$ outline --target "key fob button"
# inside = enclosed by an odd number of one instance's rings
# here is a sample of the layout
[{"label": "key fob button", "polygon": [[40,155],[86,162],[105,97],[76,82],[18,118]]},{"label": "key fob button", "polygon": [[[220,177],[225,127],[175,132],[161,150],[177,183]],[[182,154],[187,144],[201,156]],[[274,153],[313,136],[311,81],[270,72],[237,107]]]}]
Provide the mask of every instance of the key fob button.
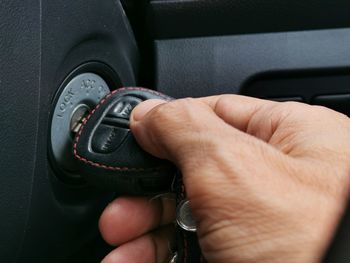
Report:
[{"label": "key fob button", "polygon": [[136,107],[139,103],[143,102],[138,98],[136,97],[126,96],[122,99],[120,100],[115,103],[111,109],[107,114],[107,117],[116,118],[120,118],[129,120],[130,115],[134,107]]},{"label": "key fob button", "polygon": [[92,138],[91,146],[93,151],[97,153],[111,153],[117,149],[122,143],[125,139],[128,134],[128,130],[126,129],[113,126],[104,124],[101,124],[96,130]]},{"label": "key fob button", "polygon": [[93,135],[92,142],[92,150],[97,153],[110,153],[117,150],[117,149],[122,143],[125,139],[129,131],[129,121],[130,115],[134,107],[136,107],[141,101],[138,97],[125,96],[115,102],[114,104],[103,119],[101,123],[97,128]]},{"label": "key fob button", "polygon": [[107,95],[91,112],[86,118],[76,135],[73,150],[79,171],[90,184],[103,189],[113,191],[121,195],[155,195],[161,193],[168,192],[171,188],[174,176],[175,167],[168,161],[159,159],[146,152],[139,146],[130,129],[129,124],[130,115],[133,109],[141,102],[149,99],[162,99],[168,101],[173,99],[155,91],[139,88],[134,88],[123,88],[114,91]]}]

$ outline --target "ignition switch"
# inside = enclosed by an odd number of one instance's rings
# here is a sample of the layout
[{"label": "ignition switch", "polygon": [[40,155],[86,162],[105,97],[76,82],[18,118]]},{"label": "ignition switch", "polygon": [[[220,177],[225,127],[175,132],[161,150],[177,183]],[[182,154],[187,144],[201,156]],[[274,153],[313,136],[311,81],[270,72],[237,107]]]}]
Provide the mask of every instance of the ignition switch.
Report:
[{"label": "ignition switch", "polygon": [[76,173],[76,164],[73,157],[72,148],[74,136],[79,129],[84,118],[97,103],[110,92],[110,90],[106,82],[98,75],[94,73],[83,73],[76,76],[72,79],[64,86],[55,103],[51,124],[51,134],[50,138],[51,144],[51,153],[54,165],[59,169],[59,173],[63,173],[71,178],[78,178],[81,176]]}]

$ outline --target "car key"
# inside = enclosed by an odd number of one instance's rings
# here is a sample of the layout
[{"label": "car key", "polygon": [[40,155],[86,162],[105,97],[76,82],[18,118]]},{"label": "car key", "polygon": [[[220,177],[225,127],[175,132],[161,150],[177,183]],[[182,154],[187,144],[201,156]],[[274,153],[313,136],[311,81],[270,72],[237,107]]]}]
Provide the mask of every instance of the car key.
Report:
[{"label": "car key", "polygon": [[80,172],[86,179],[89,182],[95,186],[101,187],[106,190],[114,191],[118,194],[131,195],[153,195],[170,191],[171,185],[173,181],[175,168],[170,162],[159,159],[143,151],[137,143],[129,127],[129,119],[133,108],[143,101],[150,99],[160,99],[170,101],[172,98],[155,91],[141,88],[121,88],[110,93],[97,105],[83,121],[81,126],[75,137],[75,141],[73,147],[74,155],[77,161]]},{"label": "car key", "polygon": [[[196,235],[196,223],[193,219],[180,172],[168,161],[159,159],[143,151],[137,143],[129,128],[129,121],[132,110],[141,102],[150,99],[172,100],[172,98],[152,90],[141,88],[123,88],[114,91],[106,96],[85,119],[78,123],[79,127],[75,139],[73,150],[81,174],[93,185],[104,189],[113,191],[120,195],[154,196],[162,193],[171,192],[175,193],[177,206],[176,221],[178,225],[176,233],[177,239],[175,251],[172,256],[171,262],[204,262]],[[190,257],[193,261],[188,261]]]}]

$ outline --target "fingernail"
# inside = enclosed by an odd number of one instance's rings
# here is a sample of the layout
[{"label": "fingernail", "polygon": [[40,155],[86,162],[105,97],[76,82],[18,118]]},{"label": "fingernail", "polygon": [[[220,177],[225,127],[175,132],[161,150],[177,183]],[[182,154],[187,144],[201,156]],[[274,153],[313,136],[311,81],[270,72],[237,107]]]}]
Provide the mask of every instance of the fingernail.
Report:
[{"label": "fingernail", "polygon": [[151,99],[153,100],[148,100],[141,103],[135,107],[131,114],[131,120],[134,121],[138,121],[140,120],[149,112],[155,107],[161,104],[165,103],[167,102],[162,100],[156,99]]}]

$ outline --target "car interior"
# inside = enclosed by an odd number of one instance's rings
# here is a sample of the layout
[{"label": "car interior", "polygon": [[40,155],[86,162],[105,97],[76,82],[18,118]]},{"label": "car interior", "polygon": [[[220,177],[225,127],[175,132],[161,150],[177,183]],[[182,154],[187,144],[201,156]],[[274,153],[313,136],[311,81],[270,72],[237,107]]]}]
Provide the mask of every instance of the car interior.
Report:
[{"label": "car interior", "polygon": [[[87,183],[78,172],[71,153],[74,131],[82,116],[88,112],[108,93],[121,87],[146,87],[177,98],[206,96],[220,94],[238,94],[279,101],[293,101],[325,106],[350,116],[350,0],[283,0],[102,0],[40,0],[34,1],[0,0],[0,113],[0,170],[0,262],[99,262],[112,248],[103,241],[98,230],[98,219],[105,206],[118,195],[114,192],[105,192]],[[343,256],[339,255],[339,262],[350,262]]]}]

